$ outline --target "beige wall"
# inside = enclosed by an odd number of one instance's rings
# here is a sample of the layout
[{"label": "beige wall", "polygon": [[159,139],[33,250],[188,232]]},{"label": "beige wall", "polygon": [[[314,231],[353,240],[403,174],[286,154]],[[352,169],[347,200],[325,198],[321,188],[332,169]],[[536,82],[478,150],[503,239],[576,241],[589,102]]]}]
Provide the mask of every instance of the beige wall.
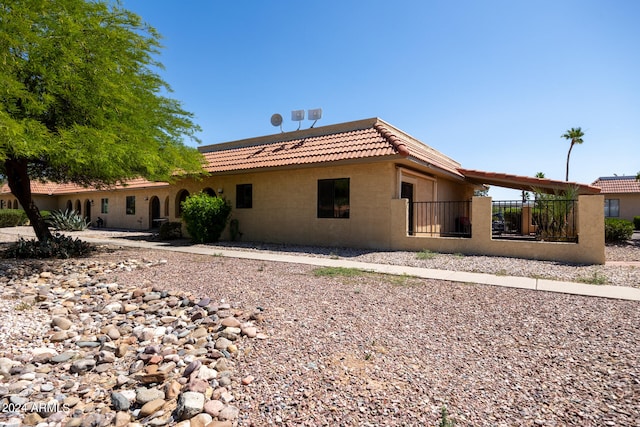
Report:
[{"label": "beige wall", "polygon": [[[233,203],[232,218],[238,219],[242,240],[248,241],[339,246],[343,245],[373,247],[386,244],[388,240],[390,211],[389,202],[395,191],[396,183],[395,166],[391,163],[373,163],[279,171],[269,171],[236,175],[225,175],[206,178],[199,182],[185,181],[178,183],[174,188],[174,195],[181,189],[186,189],[191,193],[199,191],[204,187],[223,190],[223,196]],[[350,215],[349,219],[337,218],[317,218],[317,187],[319,179],[335,179],[350,178]],[[237,184],[252,184],[252,209],[237,209],[235,205]],[[228,229],[223,235],[223,239],[229,239]]]},{"label": "beige wall", "polygon": [[627,220],[632,221],[635,216],[640,216],[640,194],[606,194],[604,199],[619,199],[619,204],[620,210],[618,218]]},{"label": "beige wall", "polygon": [[407,211],[408,207],[406,199],[392,200],[392,234],[390,244],[391,249],[420,250],[426,249],[439,252],[513,257],[574,263],[603,264],[605,260],[603,196],[579,196],[578,207],[578,243],[568,243],[533,241],[513,241],[502,239],[492,239],[491,220],[492,210],[490,197],[473,197],[472,208],[472,238],[467,238],[407,236]]},{"label": "beige wall", "polygon": [[[33,195],[32,197],[34,202],[39,210],[53,210],[57,209],[58,197],[54,196],[40,195]],[[11,194],[5,194],[0,196],[0,200],[5,202],[2,205],[4,209],[8,209],[8,204],[10,201],[12,209],[22,209],[22,206],[18,202],[16,197]]]},{"label": "beige wall", "polygon": [[[59,196],[55,209],[66,210],[69,202],[74,210],[80,205],[80,214],[85,217],[90,217],[90,221],[94,224],[98,217],[103,219],[105,227],[127,229],[147,229],[151,228],[150,204],[154,196],[158,197],[160,202],[160,217],[164,217],[164,210],[165,198],[170,196],[169,186],[164,187],[152,187],[140,189],[123,189],[115,191],[99,191]],[[135,214],[126,214],[126,196],[135,196]],[[106,214],[101,211],[102,199],[108,199],[108,210]]]}]

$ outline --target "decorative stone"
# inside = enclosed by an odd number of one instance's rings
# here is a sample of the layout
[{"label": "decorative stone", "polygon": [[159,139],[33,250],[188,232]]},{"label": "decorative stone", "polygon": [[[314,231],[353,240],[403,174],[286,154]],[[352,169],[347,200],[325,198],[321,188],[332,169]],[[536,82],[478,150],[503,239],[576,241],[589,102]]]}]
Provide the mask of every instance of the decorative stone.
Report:
[{"label": "decorative stone", "polygon": [[117,411],[125,411],[129,410],[131,402],[121,393],[117,392],[113,392],[111,395],[111,399],[112,407]]},{"label": "decorative stone", "polygon": [[72,364],[70,368],[70,372],[75,373],[79,373],[81,374],[91,370],[96,366],[96,361],[93,359],[81,359],[76,361]]},{"label": "decorative stone", "polygon": [[218,372],[214,369],[210,368],[206,366],[201,366],[198,371],[197,378],[207,381],[217,378]]},{"label": "decorative stone", "polygon": [[146,417],[153,414],[162,408],[166,402],[163,398],[159,398],[146,403],[140,408],[139,417]]},{"label": "decorative stone", "polygon": [[233,421],[237,419],[239,415],[239,410],[237,407],[230,405],[226,405],[220,412],[218,416],[219,419],[223,421],[225,420],[229,421]]},{"label": "decorative stone", "polygon": [[209,414],[213,417],[217,417],[222,409],[224,408],[225,404],[222,402],[218,400],[210,400],[205,403],[204,408],[203,408],[205,412]]},{"label": "decorative stone", "polygon": [[137,389],[136,390],[136,402],[141,405],[143,405],[151,401],[159,399],[165,399],[165,393],[161,390],[154,388],[146,388],[142,387]]},{"label": "decorative stone", "polygon": [[183,393],[179,396],[176,410],[179,420],[183,420],[190,419],[203,411],[205,400],[205,396],[201,393],[188,391]]},{"label": "decorative stone", "polygon": [[236,318],[232,316],[224,318],[221,322],[221,325],[225,327],[240,328],[241,324],[241,322]]},{"label": "decorative stone", "polygon": [[190,427],[204,427],[208,426],[211,421],[213,420],[212,416],[206,413],[201,413],[190,419]]},{"label": "decorative stone", "polygon": [[54,317],[51,322],[53,326],[57,327],[62,330],[66,330],[70,329],[73,324],[73,322],[67,318],[59,317]]}]

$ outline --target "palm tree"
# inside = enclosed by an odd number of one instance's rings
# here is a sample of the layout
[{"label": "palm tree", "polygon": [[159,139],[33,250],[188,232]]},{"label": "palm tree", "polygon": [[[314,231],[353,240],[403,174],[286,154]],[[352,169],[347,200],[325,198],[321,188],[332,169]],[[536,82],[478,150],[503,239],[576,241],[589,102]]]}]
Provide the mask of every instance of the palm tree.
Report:
[{"label": "palm tree", "polygon": [[584,134],[579,126],[578,128],[572,128],[565,133],[561,137],[571,141],[571,144],[568,153],[567,157],[566,170],[566,181],[569,181],[569,161],[572,148],[576,144],[583,144],[583,138]]}]

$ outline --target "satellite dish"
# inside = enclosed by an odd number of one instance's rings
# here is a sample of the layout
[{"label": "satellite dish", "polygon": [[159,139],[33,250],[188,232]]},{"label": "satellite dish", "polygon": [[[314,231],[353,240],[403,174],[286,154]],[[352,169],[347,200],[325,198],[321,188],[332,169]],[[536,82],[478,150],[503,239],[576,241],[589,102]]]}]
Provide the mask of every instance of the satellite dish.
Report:
[{"label": "satellite dish", "polygon": [[278,125],[280,128],[281,132],[283,132],[282,127],[283,118],[280,114],[276,113],[272,115],[270,120],[272,125],[277,127]]},{"label": "satellite dish", "polygon": [[280,126],[282,123],[283,119],[281,115],[277,113],[276,113],[271,116],[271,124],[274,126]]}]

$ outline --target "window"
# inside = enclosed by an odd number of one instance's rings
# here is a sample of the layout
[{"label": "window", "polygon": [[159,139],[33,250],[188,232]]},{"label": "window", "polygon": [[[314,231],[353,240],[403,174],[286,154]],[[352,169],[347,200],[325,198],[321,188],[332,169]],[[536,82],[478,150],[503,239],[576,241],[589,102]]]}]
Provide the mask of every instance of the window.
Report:
[{"label": "window", "polygon": [[349,178],[343,178],[339,179],[330,179],[318,180],[318,195],[317,218],[349,218],[350,211],[349,200],[349,194],[350,182]]},{"label": "window", "polygon": [[127,196],[126,199],[126,214],[129,215],[134,215],[135,213],[135,196]]},{"label": "window", "polygon": [[101,213],[104,214],[108,214],[108,205],[109,199],[107,198],[102,198],[101,201]]},{"label": "window", "polygon": [[619,217],[619,199],[605,199],[604,212],[605,217]]},{"label": "window", "polygon": [[236,208],[252,208],[252,184],[240,184],[236,186]]}]

